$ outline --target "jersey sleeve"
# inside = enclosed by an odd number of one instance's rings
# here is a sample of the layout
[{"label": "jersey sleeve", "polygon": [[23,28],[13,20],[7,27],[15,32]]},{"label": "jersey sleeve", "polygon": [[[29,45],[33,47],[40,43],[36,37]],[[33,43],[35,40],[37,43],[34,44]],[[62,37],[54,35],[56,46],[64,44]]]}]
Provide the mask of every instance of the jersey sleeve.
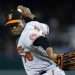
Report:
[{"label": "jersey sleeve", "polygon": [[49,26],[47,24],[41,23],[37,21],[33,21],[32,20],[31,25],[37,29],[38,30],[42,31],[45,35],[49,34]]},{"label": "jersey sleeve", "polygon": [[21,35],[18,41],[17,47],[22,47],[26,53],[27,52],[29,51],[29,48],[26,47],[24,43],[24,39],[22,35]]},{"label": "jersey sleeve", "polygon": [[23,51],[29,51],[29,49],[32,43],[32,39],[31,41],[29,35],[30,35],[30,31],[31,31],[33,27],[31,27],[30,23],[27,23],[19,38],[18,40],[17,47],[21,47],[20,46],[24,49],[26,49]]},{"label": "jersey sleeve", "polygon": [[47,35],[49,34],[49,26],[46,24],[41,23],[41,28],[44,34]]},{"label": "jersey sleeve", "polygon": [[23,37],[22,34],[18,40],[17,47],[20,47],[20,45],[23,49],[24,47],[23,41]]}]

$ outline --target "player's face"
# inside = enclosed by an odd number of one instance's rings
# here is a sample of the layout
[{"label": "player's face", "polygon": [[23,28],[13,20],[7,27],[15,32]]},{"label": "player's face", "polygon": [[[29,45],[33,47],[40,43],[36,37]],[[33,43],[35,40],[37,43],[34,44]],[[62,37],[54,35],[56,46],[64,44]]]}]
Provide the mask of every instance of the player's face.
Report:
[{"label": "player's face", "polygon": [[20,25],[16,26],[13,26],[11,30],[10,30],[13,36],[14,35],[20,35],[23,29]]},{"label": "player's face", "polygon": [[12,20],[7,23],[9,25],[9,29],[10,33],[14,36],[14,35],[17,36],[15,35],[20,35],[24,27],[25,24],[26,23],[21,20]]}]

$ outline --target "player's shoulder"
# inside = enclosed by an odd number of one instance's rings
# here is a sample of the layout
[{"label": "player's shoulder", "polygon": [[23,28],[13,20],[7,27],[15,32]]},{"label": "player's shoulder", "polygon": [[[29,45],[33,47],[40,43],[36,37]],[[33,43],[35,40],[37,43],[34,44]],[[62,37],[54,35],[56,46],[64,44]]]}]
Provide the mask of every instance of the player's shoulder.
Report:
[{"label": "player's shoulder", "polygon": [[39,24],[41,22],[37,21],[31,21],[26,24]]},{"label": "player's shoulder", "polygon": [[42,23],[39,23],[46,26],[48,24],[44,23],[40,22]]},{"label": "player's shoulder", "polygon": [[45,25],[46,26],[48,24],[37,21],[31,21],[26,24],[30,25],[28,24],[34,25],[38,24],[39,25]]}]

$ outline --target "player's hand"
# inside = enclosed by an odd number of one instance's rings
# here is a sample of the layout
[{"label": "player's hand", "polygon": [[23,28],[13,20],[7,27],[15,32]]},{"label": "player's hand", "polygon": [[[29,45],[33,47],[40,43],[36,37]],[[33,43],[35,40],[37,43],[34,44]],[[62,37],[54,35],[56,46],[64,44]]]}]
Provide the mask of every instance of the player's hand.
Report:
[{"label": "player's hand", "polygon": [[34,60],[33,59],[32,53],[30,52],[25,52],[23,48],[22,47],[18,47],[17,50],[19,54],[20,55],[24,57],[26,58],[24,59],[28,59],[30,61]]},{"label": "player's hand", "polygon": [[16,49],[19,55],[24,56],[25,56],[25,54],[24,49],[20,46],[18,47],[16,48],[18,49]]},{"label": "player's hand", "polygon": [[33,59],[32,53],[30,52],[25,52],[25,59],[29,60],[30,61],[34,60]]}]

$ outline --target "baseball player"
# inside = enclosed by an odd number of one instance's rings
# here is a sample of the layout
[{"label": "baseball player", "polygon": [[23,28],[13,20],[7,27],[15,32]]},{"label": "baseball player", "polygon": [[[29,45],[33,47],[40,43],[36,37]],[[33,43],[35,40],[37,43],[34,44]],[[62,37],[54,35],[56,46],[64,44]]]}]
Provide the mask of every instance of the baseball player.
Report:
[{"label": "baseball player", "polygon": [[[27,74],[28,75],[65,75],[64,71],[59,68],[53,60],[55,60],[57,58],[58,54],[54,53],[52,48],[50,46],[49,41],[46,37],[46,34],[47,36],[49,32],[49,28],[47,24],[41,23],[37,21],[32,21],[28,22],[24,24],[24,28],[22,32],[18,41],[17,48],[18,53],[21,55],[22,60],[25,70]],[[18,10],[21,14],[22,12],[22,15],[29,18],[33,20],[34,16],[31,12],[29,8],[25,7],[20,5],[19,7],[18,5]]]}]

